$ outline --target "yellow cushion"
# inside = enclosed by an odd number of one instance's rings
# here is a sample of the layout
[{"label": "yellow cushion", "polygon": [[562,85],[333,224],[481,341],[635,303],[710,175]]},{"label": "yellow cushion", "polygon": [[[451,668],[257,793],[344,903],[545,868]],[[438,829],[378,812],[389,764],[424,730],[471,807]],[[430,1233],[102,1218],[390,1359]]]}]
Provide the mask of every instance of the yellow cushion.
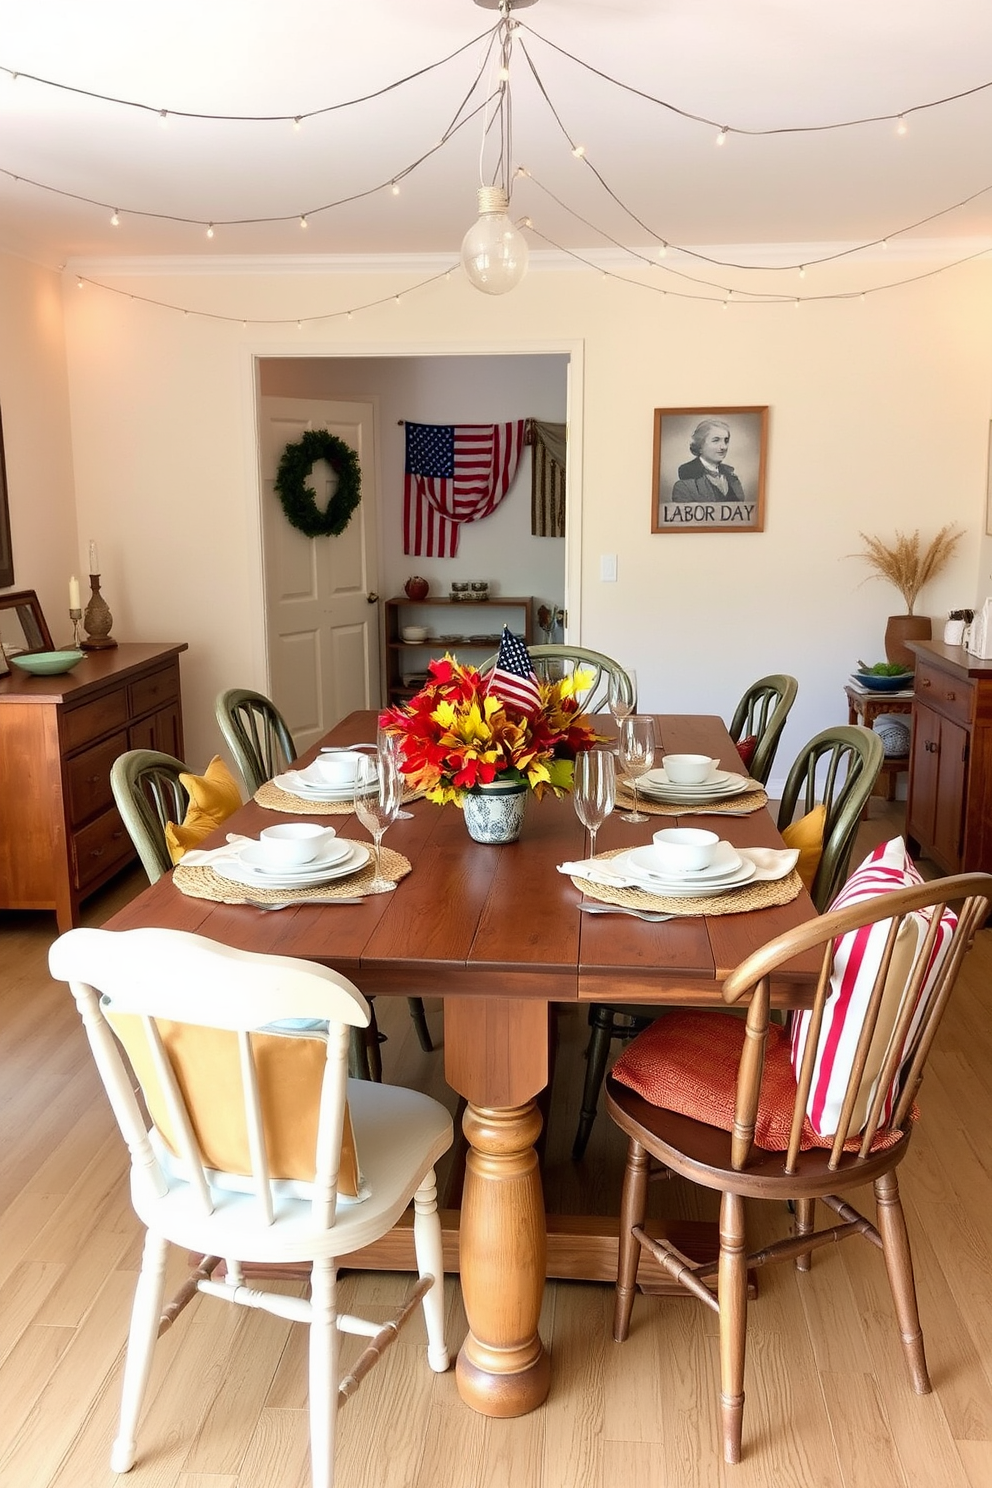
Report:
[{"label": "yellow cushion", "polygon": [[821,803],[797,822],[792,823],[783,829],[782,838],[787,847],[799,850],[799,859],[796,866],[803,883],[807,890],[811,889],[821,859],[826,818],[826,807]]},{"label": "yellow cushion", "polygon": [[167,823],[165,830],[166,844],[173,864],[177,864],[188,850],[195,847],[220,825],[242,804],[240,787],[229,769],[220,756],[214,756],[202,777],[184,772],[178,778],[191,798],[182,825]]},{"label": "yellow cushion", "polygon": [[[158,1028],[178,1084],[191,1115],[195,1135],[206,1166],[221,1172],[247,1176],[252,1170],[245,1117],[237,1035],[231,1031],[159,1019]],[[326,1059],[326,1038],[256,1032],[250,1036],[256,1064],[267,1157],[272,1178],[313,1182],[315,1171],[319,1100]],[[179,1155],[173,1127],[142,1019],[134,1014],[111,1013],[108,1019],[126,1051],[143,1092],[150,1116],[169,1149]],[[351,1118],[347,1107],[337,1192],[352,1197],[358,1195],[359,1176]]]}]

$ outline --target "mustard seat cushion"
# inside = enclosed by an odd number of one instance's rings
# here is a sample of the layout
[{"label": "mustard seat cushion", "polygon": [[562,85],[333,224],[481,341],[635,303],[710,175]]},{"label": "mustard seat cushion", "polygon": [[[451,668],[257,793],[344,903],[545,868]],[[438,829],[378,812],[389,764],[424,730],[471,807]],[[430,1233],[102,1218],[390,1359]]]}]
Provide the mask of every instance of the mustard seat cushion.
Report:
[{"label": "mustard seat cushion", "polygon": [[826,820],[826,806],[821,803],[799,820],[784,828],[781,835],[786,847],[799,850],[799,858],[796,867],[802,881],[807,890],[811,889],[822,856],[824,832]]},{"label": "mustard seat cushion", "polygon": [[189,804],[182,824],[167,823],[165,830],[166,845],[173,865],[178,863],[187,851],[199,845],[215,828],[219,826],[242,804],[240,787],[229,769],[220,756],[214,756],[203,775],[199,776],[186,772],[180,774],[178,778],[190,797]]}]

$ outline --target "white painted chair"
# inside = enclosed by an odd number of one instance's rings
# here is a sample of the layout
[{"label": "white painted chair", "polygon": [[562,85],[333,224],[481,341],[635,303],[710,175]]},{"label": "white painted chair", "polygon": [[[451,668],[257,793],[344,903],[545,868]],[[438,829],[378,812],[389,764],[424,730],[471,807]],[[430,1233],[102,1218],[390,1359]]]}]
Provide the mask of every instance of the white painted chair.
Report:
[{"label": "white painted chair", "polygon": [[[71,984],[98,1068],[131,1155],[132,1203],[147,1232],[125,1363],[119,1433],[111,1452],[111,1470],[126,1473],[136,1462],[136,1431],[156,1338],[198,1291],[309,1324],[310,1461],[314,1488],[331,1488],[337,1411],[422,1300],[431,1369],[444,1372],[450,1362],[443,1334],[443,1264],[433,1165],[453,1141],[450,1114],[436,1101],[407,1089],[347,1079],[348,1028],[368,1024],[367,1002],[343,975],[307,961],[241,951],[185,932],[151,929],[118,932],[77,928],[61,936],[50,949],[51,975]],[[387,1233],[412,1201],[419,1282],[394,1318],[384,1325],[337,1313],[336,1262]],[[310,1300],[244,1285],[243,1262],[311,1263]],[[205,1257],[176,1299],[163,1309],[165,1265],[170,1242]],[[339,1377],[339,1331],[364,1335],[371,1341],[346,1378]],[[153,1121],[148,1130],[121,1049],[124,1043]],[[344,1199],[348,1154],[358,1154],[357,1198]],[[220,1257],[226,1258],[225,1280],[211,1279]],[[232,1143],[247,1159],[230,1163]]]}]

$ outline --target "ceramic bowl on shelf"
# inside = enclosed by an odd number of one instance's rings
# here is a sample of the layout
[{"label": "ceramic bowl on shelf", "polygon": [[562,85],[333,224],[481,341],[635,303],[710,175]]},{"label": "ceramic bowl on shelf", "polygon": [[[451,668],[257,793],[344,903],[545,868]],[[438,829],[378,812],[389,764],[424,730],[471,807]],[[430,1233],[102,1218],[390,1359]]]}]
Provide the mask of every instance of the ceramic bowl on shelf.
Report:
[{"label": "ceramic bowl on shelf", "polygon": [[408,643],[423,643],[427,638],[428,633],[426,627],[420,626],[404,626],[401,631],[402,639]]},{"label": "ceramic bowl on shelf", "polygon": [[33,675],[56,675],[68,672],[83,659],[84,651],[76,649],[9,655],[8,659],[12,664]]},{"label": "ceramic bowl on shelf", "polygon": [[912,686],[914,674],[908,670],[898,674],[884,674],[859,671],[855,673],[856,680],[862,685],[871,691],[882,692],[894,692],[906,690]]}]

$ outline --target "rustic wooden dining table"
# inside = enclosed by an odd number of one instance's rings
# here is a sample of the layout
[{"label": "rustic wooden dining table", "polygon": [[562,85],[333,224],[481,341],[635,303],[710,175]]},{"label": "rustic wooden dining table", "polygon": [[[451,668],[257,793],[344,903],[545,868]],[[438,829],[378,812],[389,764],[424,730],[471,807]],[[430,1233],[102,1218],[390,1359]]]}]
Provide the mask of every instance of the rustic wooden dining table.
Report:
[{"label": "rustic wooden dining table", "polygon": [[[724,976],[753,949],[816,913],[805,891],[786,905],[743,913],[677,918],[664,923],[579,913],[580,892],[556,865],[584,856],[584,835],[569,799],[529,800],[520,841],[500,847],[471,841],[459,809],[416,800],[410,818],[390,825],[386,842],[413,865],[392,893],[372,895],[356,906],[303,905],[275,914],[183,895],[167,874],[107,922],[110,929],[159,926],[195,932],[245,949],[301,957],[332,965],[373,997],[417,995],[444,999],[444,1079],[464,1100],[463,1132],[468,1144],[460,1211],[444,1213],[447,1267],[458,1269],[469,1330],[457,1360],[457,1385],[464,1401],[483,1414],[513,1417],[542,1403],[550,1387],[550,1362],[537,1328],[546,1276],[612,1280],[615,1274],[616,1220],[546,1216],[535,1144],[542,1128],[538,1099],[549,1080],[549,1007],[557,1003],[615,1002],[718,1006]],[[657,716],[659,751],[708,753],[730,769],[740,765],[725,726],[717,716]],[[742,817],[694,818],[738,846],[782,845],[767,808]],[[640,827],[624,824],[615,812],[600,831],[597,851],[646,843],[657,826],[677,823],[655,817]],[[405,1270],[414,1256],[408,1232],[402,1230],[354,1260],[370,1265]],[[794,962],[773,992],[779,1006],[803,1005],[815,975],[811,960]],[[205,846],[221,843],[229,830],[252,835],[283,817],[248,801]],[[375,713],[347,717],[321,742],[340,745],[375,738]],[[366,838],[351,817],[336,817],[339,833]]]}]

